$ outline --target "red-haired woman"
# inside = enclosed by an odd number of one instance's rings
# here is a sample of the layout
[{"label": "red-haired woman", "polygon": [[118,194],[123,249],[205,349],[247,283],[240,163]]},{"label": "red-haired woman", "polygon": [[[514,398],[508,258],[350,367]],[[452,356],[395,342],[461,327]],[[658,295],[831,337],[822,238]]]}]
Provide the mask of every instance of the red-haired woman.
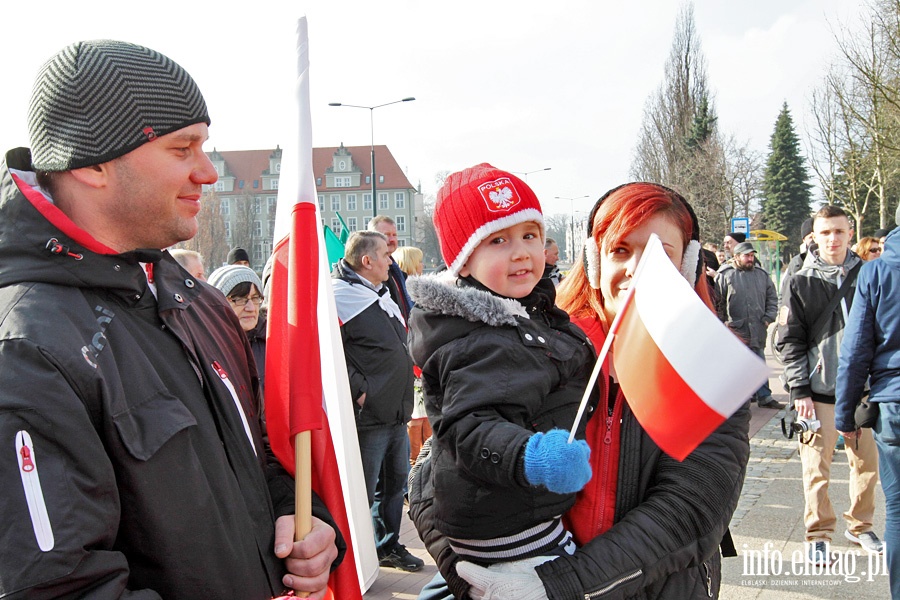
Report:
[{"label": "red-haired woman", "polygon": [[[595,595],[605,598],[718,598],[721,574],[720,546],[738,501],[749,456],[748,426],[749,410],[741,408],[681,463],[665,455],[643,430],[631,412],[607,362],[598,381],[602,402],[588,424],[587,439],[591,446],[592,478],[565,519],[579,546],[574,555],[559,557],[534,568],[524,567],[512,573],[492,573],[488,586],[501,583],[511,598],[581,599]],[[669,257],[694,287],[699,297],[711,307],[700,251],[698,222],[689,204],[677,193],[657,184],[631,183],[611,190],[598,201],[590,215],[584,260],[578,262],[558,289],[558,303],[591,338],[596,348],[602,347],[607,330],[618,311],[651,232],[659,236]],[[425,539],[457,598],[482,598],[485,593],[475,587],[467,589],[455,571],[455,559],[426,533]],[[420,598],[443,598],[434,582],[425,588]],[[419,525],[422,516],[410,507]]]}]

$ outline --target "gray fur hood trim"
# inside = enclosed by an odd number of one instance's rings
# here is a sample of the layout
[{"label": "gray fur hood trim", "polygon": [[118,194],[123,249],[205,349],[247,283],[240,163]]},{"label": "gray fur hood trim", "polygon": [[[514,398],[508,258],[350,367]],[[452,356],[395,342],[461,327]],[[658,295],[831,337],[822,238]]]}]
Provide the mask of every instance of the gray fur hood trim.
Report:
[{"label": "gray fur hood trim", "polygon": [[529,318],[526,310],[522,304],[512,299],[502,298],[472,287],[458,287],[455,277],[445,272],[434,275],[427,275],[407,278],[406,287],[417,307],[450,316],[460,317],[472,322],[482,322],[490,326],[517,326],[516,317]]}]

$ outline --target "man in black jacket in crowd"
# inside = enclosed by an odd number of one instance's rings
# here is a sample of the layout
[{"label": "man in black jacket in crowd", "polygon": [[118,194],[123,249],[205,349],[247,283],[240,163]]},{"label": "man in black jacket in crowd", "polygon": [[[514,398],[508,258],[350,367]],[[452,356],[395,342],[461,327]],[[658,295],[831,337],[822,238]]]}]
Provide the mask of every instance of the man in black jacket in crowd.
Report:
[{"label": "man in black jacket in crowd", "polygon": [[412,555],[399,541],[406,482],[409,470],[409,442],[406,425],[413,412],[413,369],[407,346],[407,324],[402,310],[391,297],[386,285],[392,260],[386,236],[376,231],[361,231],[350,234],[345,247],[345,255],[335,267],[332,280],[355,412],[357,430],[369,503],[373,521],[376,545],[381,565],[417,572],[425,563]]},{"label": "man in black jacket in crowd", "polygon": [[314,503],[313,529],[303,542],[294,542],[293,481],[272,457],[263,434],[258,381],[248,343],[231,308],[220,292],[186,273],[163,248],[195,236],[203,186],[215,183],[218,174],[202,149],[210,120],[203,96],[187,72],[170,59],[150,49],[122,42],[104,40],[74,43],[51,58],[40,71],[32,95],[28,123],[32,147],[8,151],[0,171],[0,438],[10,449],[0,457],[0,513],[5,521],[0,556],[0,597],[177,599],[216,598],[267,600],[289,588],[322,599],[331,567],[338,563],[343,544],[324,505]]}]

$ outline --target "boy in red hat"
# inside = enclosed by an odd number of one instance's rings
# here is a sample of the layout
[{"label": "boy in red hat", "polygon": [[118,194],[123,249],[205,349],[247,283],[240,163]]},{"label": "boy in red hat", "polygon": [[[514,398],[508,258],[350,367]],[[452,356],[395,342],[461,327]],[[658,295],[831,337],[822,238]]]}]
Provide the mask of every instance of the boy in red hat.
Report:
[{"label": "boy in red hat", "polygon": [[[533,191],[519,178],[484,163],[451,175],[438,193],[434,221],[447,271],[438,275],[408,279],[408,288],[416,303],[410,317],[410,347],[415,363],[422,368],[426,410],[434,430],[430,464],[416,476],[433,477],[435,527],[449,538],[450,546],[458,557],[484,565],[573,552],[575,546],[559,518],[574,502],[575,494],[590,479],[589,448],[582,438],[566,443],[593,364],[594,351],[586,337],[555,304],[555,285],[544,278],[544,228],[541,207]],[[584,421],[577,431],[583,439]]]}]

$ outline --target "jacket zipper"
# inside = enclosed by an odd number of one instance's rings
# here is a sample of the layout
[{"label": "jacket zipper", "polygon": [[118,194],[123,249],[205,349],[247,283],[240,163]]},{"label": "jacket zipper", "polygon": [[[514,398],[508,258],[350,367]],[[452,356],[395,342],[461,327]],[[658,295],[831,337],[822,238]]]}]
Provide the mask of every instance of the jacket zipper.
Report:
[{"label": "jacket zipper", "polygon": [[607,593],[622,584],[633,580],[641,576],[643,572],[642,569],[639,569],[634,572],[619,578],[602,588],[598,590],[584,594],[584,599],[589,600],[592,598],[598,597]]},{"label": "jacket zipper", "polygon": [[212,366],[231,394],[246,434],[255,455],[258,455],[247,419],[238,395],[224,368],[220,365],[218,361],[213,361]]},{"label": "jacket zipper", "polygon": [[711,575],[709,565],[704,561],[703,566],[705,570],[706,582],[707,593],[708,597],[713,598]]},{"label": "jacket zipper", "polygon": [[36,540],[41,551],[48,552],[54,548],[54,538],[40,481],[32,439],[27,431],[22,430],[16,433],[16,453],[20,474]]},{"label": "jacket zipper", "polygon": [[[610,471],[612,431],[621,394],[617,393],[616,398],[611,409],[607,408],[607,415],[605,421],[605,430],[603,442],[605,446],[599,473],[604,484],[599,496],[598,511],[594,526],[596,532],[605,521],[605,515],[607,508],[607,503],[611,488],[607,481],[610,477]],[[608,395],[608,387],[605,393]]]}]

